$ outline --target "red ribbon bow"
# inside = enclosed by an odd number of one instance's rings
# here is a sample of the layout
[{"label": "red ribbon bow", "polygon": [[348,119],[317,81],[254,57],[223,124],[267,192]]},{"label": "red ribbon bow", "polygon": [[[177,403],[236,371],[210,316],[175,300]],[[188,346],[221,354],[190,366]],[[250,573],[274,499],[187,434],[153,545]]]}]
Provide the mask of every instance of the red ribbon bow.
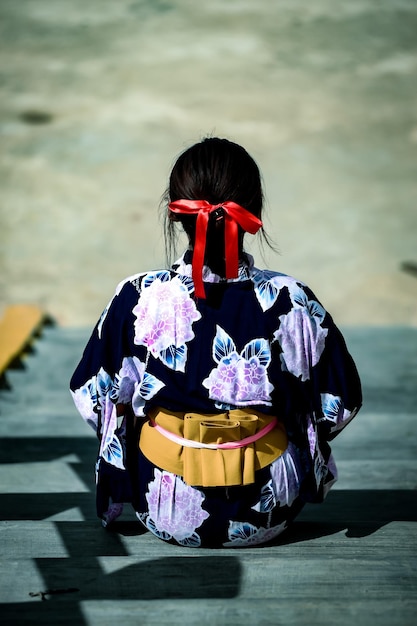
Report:
[{"label": "red ribbon bow", "polygon": [[226,278],[236,278],[238,274],[238,224],[246,232],[255,234],[262,225],[261,220],[235,202],[229,201],[215,205],[203,200],[188,200],[180,199],[169,204],[169,208],[173,213],[182,214],[197,214],[196,231],[192,265],[192,275],[195,288],[195,295],[199,298],[205,298],[205,293],[202,273],[204,262],[207,228],[210,214],[221,207],[224,211],[225,229],[225,244]]}]

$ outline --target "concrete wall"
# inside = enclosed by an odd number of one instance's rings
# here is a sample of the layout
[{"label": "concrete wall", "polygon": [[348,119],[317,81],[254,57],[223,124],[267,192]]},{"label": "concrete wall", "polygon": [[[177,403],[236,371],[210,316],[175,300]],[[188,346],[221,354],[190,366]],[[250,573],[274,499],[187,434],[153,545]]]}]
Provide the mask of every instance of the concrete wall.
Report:
[{"label": "concrete wall", "polygon": [[[40,303],[63,325],[93,325],[121,277],[165,263],[158,207],[174,157],[184,148],[207,134],[225,136],[245,146],[263,170],[268,206],[267,228],[280,247],[281,256],[267,254],[267,265],[307,281],[340,324],[417,324],[417,279],[400,269],[403,261],[417,262],[417,34],[417,3],[413,0],[316,0],[236,0],[202,3],[189,0],[21,0],[0,2],[0,186],[0,304],[24,301]],[[258,265],[264,263],[254,247]]]}]

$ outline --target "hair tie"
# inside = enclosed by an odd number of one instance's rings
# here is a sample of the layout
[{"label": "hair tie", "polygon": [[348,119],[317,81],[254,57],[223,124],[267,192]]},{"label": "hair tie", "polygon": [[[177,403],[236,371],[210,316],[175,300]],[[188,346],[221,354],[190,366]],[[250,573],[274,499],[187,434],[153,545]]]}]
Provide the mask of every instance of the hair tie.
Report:
[{"label": "hair tie", "polygon": [[195,290],[195,295],[199,298],[206,298],[203,280],[203,270],[208,222],[210,213],[222,208],[224,212],[225,226],[225,242],[226,278],[236,278],[238,274],[238,264],[239,260],[238,249],[238,225],[246,232],[254,234],[261,228],[262,224],[261,220],[237,203],[230,201],[214,205],[204,200],[190,200],[180,199],[169,204],[169,210],[176,214],[197,215],[196,230],[192,266],[192,274]]}]

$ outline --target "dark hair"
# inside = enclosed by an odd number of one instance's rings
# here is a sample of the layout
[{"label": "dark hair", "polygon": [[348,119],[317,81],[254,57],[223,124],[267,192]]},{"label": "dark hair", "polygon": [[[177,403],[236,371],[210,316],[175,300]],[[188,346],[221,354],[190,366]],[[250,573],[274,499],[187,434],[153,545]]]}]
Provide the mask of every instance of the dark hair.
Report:
[{"label": "dark hair", "polygon": [[[213,204],[229,201],[235,201],[261,220],[263,205],[263,193],[260,172],[256,163],[243,147],[226,139],[216,138],[206,138],[183,152],[178,158],[171,172],[168,188],[163,198],[166,204],[179,199],[198,200],[205,200]],[[224,220],[216,220],[211,217],[208,226],[205,263],[214,271],[223,275],[224,261]],[[174,215],[166,207],[164,230],[166,254],[168,264],[172,260],[172,256],[175,252],[177,235],[175,222],[180,222],[188,237],[191,249],[194,245],[196,216]],[[243,230],[239,228],[239,256],[243,256]],[[261,235],[266,243],[274,248],[265,232],[262,228]]]}]

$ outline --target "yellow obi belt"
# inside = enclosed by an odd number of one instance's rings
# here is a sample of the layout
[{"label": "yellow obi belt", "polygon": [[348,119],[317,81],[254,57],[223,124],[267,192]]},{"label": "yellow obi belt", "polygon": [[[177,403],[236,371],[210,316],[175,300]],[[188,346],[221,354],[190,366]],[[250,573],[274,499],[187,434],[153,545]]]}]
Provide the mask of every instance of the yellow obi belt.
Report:
[{"label": "yellow obi belt", "polygon": [[269,465],[286,450],[288,443],[285,427],[275,417],[266,415],[252,409],[236,409],[223,413],[205,414],[174,412],[158,408],[150,412],[148,421],[142,427],[139,442],[139,447],[143,454],[156,466],[183,477],[186,483],[193,486],[213,487],[218,486],[249,485],[255,481],[255,472]]}]

